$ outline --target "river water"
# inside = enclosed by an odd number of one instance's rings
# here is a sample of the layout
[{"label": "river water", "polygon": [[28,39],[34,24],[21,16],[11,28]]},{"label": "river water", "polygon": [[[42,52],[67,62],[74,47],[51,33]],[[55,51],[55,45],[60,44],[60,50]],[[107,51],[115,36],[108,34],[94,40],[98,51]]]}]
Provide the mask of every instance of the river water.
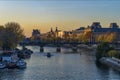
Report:
[{"label": "river water", "polygon": [[[120,80],[120,72],[119,72],[107,67],[97,67],[95,63],[95,59],[94,56],[90,55],[91,52],[90,51],[80,50],[81,54],[81,56],[78,52],[78,54],[74,53],[69,49],[64,49],[63,47],[61,53],[56,53],[56,48],[50,47],[45,47],[44,52],[45,50],[45,53],[40,53],[39,51],[39,47],[27,47],[30,49],[34,51],[30,59],[25,60],[27,63],[27,68],[23,70],[17,69],[4,69],[0,70],[0,80]],[[51,52],[53,56],[51,58],[47,58],[45,55],[46,51],[47,52]]]}]

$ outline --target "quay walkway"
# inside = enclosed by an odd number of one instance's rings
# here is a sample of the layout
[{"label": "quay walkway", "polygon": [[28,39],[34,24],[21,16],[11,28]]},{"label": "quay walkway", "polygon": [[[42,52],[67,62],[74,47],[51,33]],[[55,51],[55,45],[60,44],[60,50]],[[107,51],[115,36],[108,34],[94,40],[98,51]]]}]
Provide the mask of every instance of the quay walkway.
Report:
[{"label": "quay walkway", "polygon": [[100,59],[100,61],[101,63],[109,66],[112,67],[112,68],[117,70],[120,71],[120,59],[114,58],[115,57],[110,58],[104,57]]}]

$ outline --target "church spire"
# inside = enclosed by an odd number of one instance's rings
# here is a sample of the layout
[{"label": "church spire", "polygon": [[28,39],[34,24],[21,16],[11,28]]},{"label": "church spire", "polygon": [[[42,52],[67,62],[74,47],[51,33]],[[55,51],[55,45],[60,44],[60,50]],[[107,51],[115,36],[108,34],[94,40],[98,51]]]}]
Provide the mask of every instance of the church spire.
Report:
[{"label": "church spire", "polygon": [[51,28],[51,32],[53,32],[52,26]]},{"label": "church spire", "polygon": [[56,26],[56,31],[57,33],[58,29]]}]

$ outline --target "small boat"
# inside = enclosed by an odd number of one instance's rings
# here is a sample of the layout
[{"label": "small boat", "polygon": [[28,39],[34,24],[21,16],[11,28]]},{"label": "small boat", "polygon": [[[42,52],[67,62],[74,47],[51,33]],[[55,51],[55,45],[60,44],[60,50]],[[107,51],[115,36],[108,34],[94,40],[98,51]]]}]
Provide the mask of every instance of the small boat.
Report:
[{"label": "small boat", "polygon": [[32,51],[28,49],[23,49],[25,50],[21,50],[21,53],[18,53],[19,58],[26,59],[30,58],[32,53],[34,53]]},{"label": "small boat", "polygon": [[7,68],[16,68],[16,63],[15,62],[11,62],[7,64]]},{"label": "small boat", "polygon": [[49,57],[53,56],[51,54],[51,53],[48,52],[46,56]]},{"label": "small boat", "polygon": [[26,68],[26,62],[24,60],[20,59],[20,61],[19,59],[16,65],[17,65],[17,68],[22,69]]},{"label": "small boat", "polygon": [[28,49],[28,53],[32,54],[34,52],[32,50]]},{"label": "small boat", "polygon": [[22,50],[22,52],[28,54],[32,54],[34,52],[31,50],[26,48]]},{"label": "small boat", "polygon": [[3,62],[0,62],[0,69],[4,69],[6,66],[7,65]]}]

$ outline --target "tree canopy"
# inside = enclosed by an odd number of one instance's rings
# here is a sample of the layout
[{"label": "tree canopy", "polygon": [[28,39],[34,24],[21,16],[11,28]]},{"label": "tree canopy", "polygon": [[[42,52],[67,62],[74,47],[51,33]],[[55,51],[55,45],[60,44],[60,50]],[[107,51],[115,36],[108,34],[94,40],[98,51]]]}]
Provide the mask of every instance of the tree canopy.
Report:
[{"label": "tree canopy", "polygon": [[4,26],[0,26],[0,45],[3,49],[4,50],[9,50],[16,47],[20,40],[22,40],[24,37],[23,33],[23,29],[21,29],[21,27],[18,23],[12,22],[8,22],[10,23],[6,23]]},{"label": "tree canopy", "polygon": [[98,62],[100,58],[104,57],[108,57],[109,56],[108,53],[110,50],[114,50],[114,48],[110,47],[109,43],[103,42],[101,42],[98,46],[96,50],[96,61]]},{"label": "tree canopy", "polygon": [[106,42],[111,43],[115,41],[116,41],[117,37],[117,33],[115,32],[108,33],[110,32],[103,34],[102,34],[97,37],[97,41],[100,42]]}]

